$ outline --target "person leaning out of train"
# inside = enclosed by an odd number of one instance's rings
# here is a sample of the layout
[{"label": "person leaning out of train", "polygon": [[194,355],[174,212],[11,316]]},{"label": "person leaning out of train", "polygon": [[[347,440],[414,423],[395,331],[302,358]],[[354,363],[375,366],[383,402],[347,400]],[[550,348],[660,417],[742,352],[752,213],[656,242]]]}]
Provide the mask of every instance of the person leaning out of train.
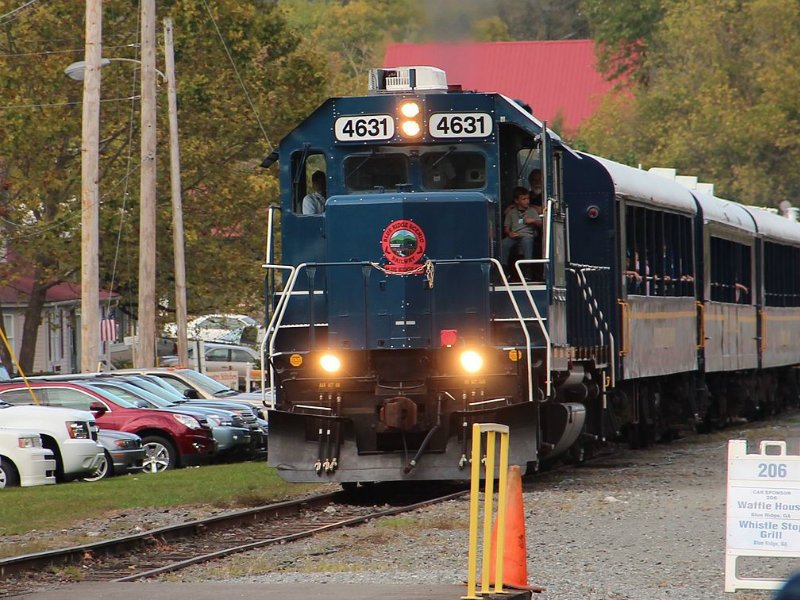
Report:
[{"label": "person leaning out of train", "polygon": [[524,259],[533,259],[534,243],[542,226],[541,216],[535,208],[530,206],[530,198],[528,190],[523,187],[518,187],[513,190],[513,208],[504,217],[504,232],[506,237],[501,241],[501,259],[503,264],[507,263],[512,250],[517,249]]},{"label": "person leaning out of train", "polygon": [[323,171],[320,170],[313,172],[311,180],[313,192],[305,196],[302,203],[302,214],[306,215],[323,213],[325,209],[326,193],[326,176]]}]

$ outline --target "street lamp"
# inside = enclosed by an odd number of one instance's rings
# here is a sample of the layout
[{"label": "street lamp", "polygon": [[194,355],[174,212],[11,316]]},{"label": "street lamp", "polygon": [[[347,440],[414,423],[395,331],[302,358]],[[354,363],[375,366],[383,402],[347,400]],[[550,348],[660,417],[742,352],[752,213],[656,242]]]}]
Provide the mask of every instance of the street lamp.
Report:
[{"label": "street lamp", "polygon": [[[168,17],[164,20],[165,34],[166,75],[159,70],[153,69],[167,84],[168,88],[170,156],[174,263],[175,279],[175,293],[178,355],[180,364],[188,364],[186,281],[180,171],[180,155],[179,150],[172,21]],[[142,348],[142,328],[149,328],[150,338],[155,334],[155,274],[154,263],[150,269],[140,258],[139,285],[139,314],[141,319],[143,308],[150,308],[152,316],[139,323],[139,343],[137,355],[137,366],[152,366],[151,362],[155,344]],[[154,224],[145,234],[140,228],[140,255],[144,256],[145,249],[152,257],[156,256]],[[152,196],[152,207],[145,208],[145,201],[141,205],[141,222],[154,221],[155,209],[155,181],[153,176],[152,188],[145,191]],[[69,65],[64,71],[71,79],[83,80],[87,62],[79,61]],[[101,58],[100,67],[106,66],[113,62],[129,62],[142,66],[142,61],[126,58]],[[144,171],[145,155],[154,159],[155,151],[145,147],[144,135],[142,141],[143,169],[142,186],[144,186]],[[155,144],[155,137],[148,143]]]}]

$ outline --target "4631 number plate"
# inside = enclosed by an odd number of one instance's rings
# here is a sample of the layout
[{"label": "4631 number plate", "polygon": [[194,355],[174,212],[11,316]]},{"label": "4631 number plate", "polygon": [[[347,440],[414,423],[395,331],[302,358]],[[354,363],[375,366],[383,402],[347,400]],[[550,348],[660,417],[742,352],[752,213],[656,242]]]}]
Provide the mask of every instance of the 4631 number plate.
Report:
[{"label": "4631 number plate", "polygon": [[492,117],[486,113],[435,113],[430,116],[429,123],[429,134],[435,138],[470,138],[487,137],[493,133],[493,124]]},{"label": "4631 number plate", "polygon": [[364,141],[389,140],[394,136],[395,130],[394,119],[389,115],[366,115],[362,116],[344,116],[336,119],[334,129],[335,139],[338,141]]}]

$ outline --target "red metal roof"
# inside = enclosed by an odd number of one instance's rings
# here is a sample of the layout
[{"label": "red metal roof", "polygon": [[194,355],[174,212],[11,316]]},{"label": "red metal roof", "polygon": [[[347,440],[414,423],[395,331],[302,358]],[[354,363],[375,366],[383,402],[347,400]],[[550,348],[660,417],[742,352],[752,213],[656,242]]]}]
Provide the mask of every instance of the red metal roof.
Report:
[{"label": "red metal roof", "polygon": [[552,123],[557,116],[563,117],[565,133],[573,133],[583,119],[591,115],[597,107],[600,99],[613,86],[596,70],[596,60],[593,40],[570,40],[566,41],[531,41],[515,42],[392,44],[388,46],[384,62],[384,67],[428,65],[446,70],[449,84],[460,84],[464,90],[471,90],[500,93],[528,104],[537,118]]}]

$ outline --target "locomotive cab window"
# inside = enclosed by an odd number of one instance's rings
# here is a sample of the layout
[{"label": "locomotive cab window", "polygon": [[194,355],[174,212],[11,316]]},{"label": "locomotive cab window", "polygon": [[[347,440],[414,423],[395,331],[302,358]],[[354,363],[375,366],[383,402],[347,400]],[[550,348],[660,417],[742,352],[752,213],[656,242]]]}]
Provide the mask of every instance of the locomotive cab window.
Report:
[{"label": "locomotive cab window", "polygon": [[408,183],[409,179],[408,157],[404,154],[398,153],[375,153],[352,155],[344,160],[345,183],[349,191],[367,191],[396,190],[397,186]]},{"label": "locomotive cab window", "polygon": [[454,147],[447,150],[424,152],[421,156],[423,187],[430,190],[441,189],[476,189],[483,188],[485,184],[486,166],[486,160],[484,155],[478,152],[457,152]]},{"label": "locomotive cab window", "polygon": [[328,197],[327,188],[327,170],[325,157],[322,152],[305,149],[301,152],[295,153],[292,158],[292,209],[294,213],[302,215],[324,214],[325,201]]}]

